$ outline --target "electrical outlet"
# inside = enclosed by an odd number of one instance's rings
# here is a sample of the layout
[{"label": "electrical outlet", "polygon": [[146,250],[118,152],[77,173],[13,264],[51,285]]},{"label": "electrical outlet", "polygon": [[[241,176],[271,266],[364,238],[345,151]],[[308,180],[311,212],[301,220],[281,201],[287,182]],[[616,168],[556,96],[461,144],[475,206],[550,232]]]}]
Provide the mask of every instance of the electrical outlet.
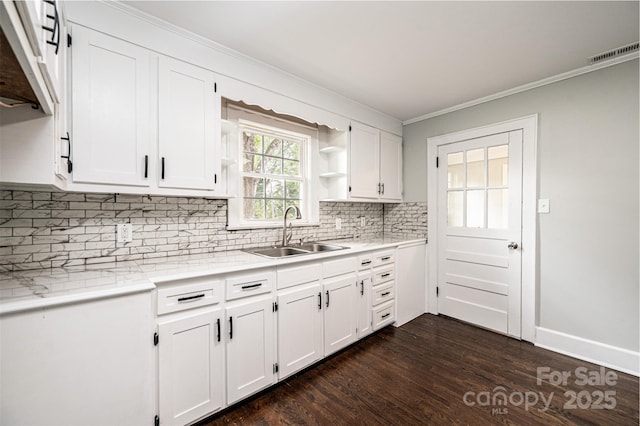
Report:
[{"label": "electrical outlet", "polygon": [[366,219],[364,216],[360,218],[360,225],[361,227],[365,227],[366,225]]},{"label": "electrical outlet", "polygon": [[341,220],[340,218],[336,218],[336,223],[335,221],[336,226],[336,230],[340,230],[341,228]]},{"label": "electrical outlet", "polygon": [[544,214],[548,214],[550,211],[550,200],[548,199],[538,199],[538,213]]},{"label": "electrical outlet", "polygon": [[117,242],[122,243],[131,242],[132,240],[132,225],[129,223],[125,224],[117,224]]}]

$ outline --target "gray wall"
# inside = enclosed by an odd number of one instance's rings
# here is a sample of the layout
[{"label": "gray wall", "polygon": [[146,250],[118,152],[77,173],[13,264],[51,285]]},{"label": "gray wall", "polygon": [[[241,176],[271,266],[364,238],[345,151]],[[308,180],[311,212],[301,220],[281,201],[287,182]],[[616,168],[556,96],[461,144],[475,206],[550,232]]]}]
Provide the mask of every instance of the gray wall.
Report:
[{"label": "gray wall", "polygon": [[538,326],[636,351],[639,347],[639,109],[638,59],[542,87],[409,125],[404,127],[404,179],[405,201],[425,201],[427,197],[427,138],[538,113],[538,198],[550,198],[551,214],[538,216]]}]

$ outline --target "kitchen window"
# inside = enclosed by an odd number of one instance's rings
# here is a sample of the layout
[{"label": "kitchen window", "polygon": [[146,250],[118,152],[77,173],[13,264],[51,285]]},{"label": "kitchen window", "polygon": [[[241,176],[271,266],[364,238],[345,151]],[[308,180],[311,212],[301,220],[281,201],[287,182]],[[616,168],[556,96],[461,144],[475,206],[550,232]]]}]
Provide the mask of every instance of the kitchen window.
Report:
[{"label": "kitchen window", "polygon": [[287,207],[293,205],[299,207],[302,213],[302,220],[292,220],[293,225],[317,224],[318,210],[317,195],[313,194],[312,152],[317,140],[317,129],[239,108],[229,108],[229,116],[238,116],[238,139],[238,197],[229,201],[229,211],[228,224],[230,229],[282,227],[284,213]]}]

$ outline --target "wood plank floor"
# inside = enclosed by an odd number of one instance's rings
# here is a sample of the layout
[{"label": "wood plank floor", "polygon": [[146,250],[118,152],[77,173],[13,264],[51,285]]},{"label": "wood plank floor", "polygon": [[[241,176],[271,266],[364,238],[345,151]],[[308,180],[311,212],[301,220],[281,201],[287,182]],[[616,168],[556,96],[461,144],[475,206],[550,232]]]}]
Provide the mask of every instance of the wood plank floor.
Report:
[{"label": "wood plank floor", "polygon": [[[639,425],[639,383],[636,377],[606,369],[617,375],[616,385],[580,385],[575,369],[583,366],[588,371],[600,371],[599,366],[561,355],[445,317],[426,314],[400,328],[388,327],[317,365],[242,403],[203,421],[199,425],[238,424],[246,425],[303,424],[331,425],[350,424],[382,425],[455,424],[505,424],[528,425],[550,424]],[[571,372],[566,385],[553,385],[547,380],[537,384],[537,367],[549,367],[550,371]],[[506,405],[492,404],[492,396],[502,390],[510,398]],[[607,390],[609,396],[598,405],[615,406],[609,409],[584,408],[601,399]],[[531,406],[525,408],[522,398],[529,399]],[[541,395],[550,402],[546,409]],[[572,402],[574,392],[580,398]],[[569,407],[575,401],[576,408]]]}]

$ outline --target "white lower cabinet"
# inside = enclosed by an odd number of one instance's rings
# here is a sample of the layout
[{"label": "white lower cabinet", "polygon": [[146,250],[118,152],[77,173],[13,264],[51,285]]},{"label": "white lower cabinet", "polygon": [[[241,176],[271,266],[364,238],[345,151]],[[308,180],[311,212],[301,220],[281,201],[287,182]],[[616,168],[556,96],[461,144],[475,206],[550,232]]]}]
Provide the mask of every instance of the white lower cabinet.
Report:
[{"label": "white lower cabinet", "polygon": [[198,419],[223,407],[224,377],[224,355],[221,323],[224,319],[223,311],[219,308],[160,323],[158,328],[161,339],[159,343],[159,396],[160,416],[163,425],[183,425]]},{"label": "white lower cabinet", "polygon": [[369,335],[372,331],[372,304],[371,299],[372,275],[370,271],[363,271],[358,274],[357,281],[357,291],[356,295],[357,313],[357,338],[361,338]]},{"label": "white lower cabinet", "polygon": [[288,289],[279,293],[277,298],[278,302],[278,378],[282,379],[314,363],[323,357],[323,319],[321,285],[319,280],[312,283]]},{"label": "white lower cabinet", "polygon": [[347,346],[356,340],[356,319],[357,315],[355,307],[356,281],[356,277],[354,273],[333,277],[323,281],[324,336],[324,355],[327,356]]},{"label": "white lower cabinet", "polygon": [[274,383],[275,377],[275,326],[274,302],[272,295],[257,297],[227,305],[226,312],[226,319],[227,399],[227,403],[232,404]]}]

